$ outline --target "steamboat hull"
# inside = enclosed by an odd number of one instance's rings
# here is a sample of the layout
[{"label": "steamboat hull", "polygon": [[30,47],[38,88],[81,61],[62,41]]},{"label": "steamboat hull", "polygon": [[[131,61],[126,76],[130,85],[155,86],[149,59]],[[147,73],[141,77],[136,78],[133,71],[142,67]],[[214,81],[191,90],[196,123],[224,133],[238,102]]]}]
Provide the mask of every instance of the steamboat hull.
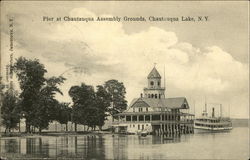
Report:
[{"label": "steamboat hull", "polygon": [[194,133],[213,133],[224,132],[228,132],[232,130],[232,127],[217,128],[208,128],[194,127]]}]

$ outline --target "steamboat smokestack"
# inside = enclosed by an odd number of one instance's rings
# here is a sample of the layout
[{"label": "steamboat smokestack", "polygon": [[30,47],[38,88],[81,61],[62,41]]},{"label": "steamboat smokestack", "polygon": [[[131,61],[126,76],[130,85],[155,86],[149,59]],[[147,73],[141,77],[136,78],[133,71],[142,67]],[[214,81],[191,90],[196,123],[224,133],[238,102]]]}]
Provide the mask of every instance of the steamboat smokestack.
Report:
[{"label": "steamboat smokestack", "polygon": [[214,114],[214,108],[212,108],[212,117],[216,116]]}]

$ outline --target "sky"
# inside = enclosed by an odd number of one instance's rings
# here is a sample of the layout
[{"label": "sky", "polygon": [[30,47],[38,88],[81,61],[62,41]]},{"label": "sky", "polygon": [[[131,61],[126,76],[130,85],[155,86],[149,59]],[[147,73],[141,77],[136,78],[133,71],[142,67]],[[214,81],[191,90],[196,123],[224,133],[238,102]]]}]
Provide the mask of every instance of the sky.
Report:
[{"label": "sky", "polygon": [[[166,97],[186,97],[191,108],[189,113],[195,113],[198,117],[204,108],[205,98],[208,104],[209,113],[214,106],[217,113],[219,113],[219,106],[211,103],[220,103],[223,107],[223,115],[235,118],[249,118],[249,94],[248,15],[248,2],[242,2],[165,2],[161,1],[155,2],[103,2],[99,1],[93,2],[41,2],[37,1],[13,2],[1,2],[1,72],[5,80],[5,67],[9,60],[9,52],[10,39],[8,21],[9,17],[14,17],[14,58],[22,56],[32,59],[37,58],[43,63],[48,71],[46,77],[63,75],[67,79],[64,84],[60,87],[64,94],[63,96],[57,95],[57,99],[64,102],[71,102],[68,92],[71,86],[83,83],[95,86],[101,84],[110,79],[115,79],[124,83],[127,92],[126,97],[129,103],[134,98],[139,97],[147,83],[147,76],[155,64],[157,69],[163,77],[165,67]],[[121,16],[136,17],[140,16],[187,17],[208,16],[210,21],[204,22],[123,22],[77,22],[55,21],[51,22],[43,21],[43,16],[56,17],[68,16],[73,17]],[[18,90],[18,84],[14,76],[15,86]]]}]

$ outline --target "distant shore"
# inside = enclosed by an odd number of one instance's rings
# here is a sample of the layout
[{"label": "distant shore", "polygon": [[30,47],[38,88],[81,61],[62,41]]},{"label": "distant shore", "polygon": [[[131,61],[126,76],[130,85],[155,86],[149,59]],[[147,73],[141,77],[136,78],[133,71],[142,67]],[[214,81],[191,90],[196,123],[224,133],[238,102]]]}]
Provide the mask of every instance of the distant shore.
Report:
[{"label": "distant shore", "polygon": [[73,135],[87,135],[104,134],[110,134],[113,132],[109,131],[82,131],[76,132],[72,131],[66,132],[58,132],[48,131],[50,132],[34,133],[17,132],[6,133],[6,134],[2,132],[3,133],[0,133],[2,138],[7,137],[29,137],[46,136],[56,136]]},{"label": "distant shore", "polygon": [[248,127],[249,125],[249,119],[233,119],[232,117],[231,121],[232,120],[233,127]]}]

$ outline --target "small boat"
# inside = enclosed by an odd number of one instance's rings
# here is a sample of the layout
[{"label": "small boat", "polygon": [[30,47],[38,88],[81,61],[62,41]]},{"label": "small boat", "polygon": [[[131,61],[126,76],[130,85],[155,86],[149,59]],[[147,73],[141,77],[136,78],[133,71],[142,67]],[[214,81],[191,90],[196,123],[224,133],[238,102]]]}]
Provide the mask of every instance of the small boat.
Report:
[{"label": "small boat", "polygon": [[142,132],[138,132],[138,135],[142,137],[146,137],[148,134],[148,132],[146,131],[140,131]]},{"label": "small boat", "polygon": [[205,110],[204,112],[203,110],[202,117],[198,118],[195,119],[194,124],[194,128],[196,133],[207,132],[219,132],[228,131],[232,130],[232,123],[230,119],[231,118],[221,117],[223,116],[217,117],[215,117],[214,108],[212,108],[212,116],[210,117],[208,117],[208,114],[206,110],[206,103],[205,106]]}]

